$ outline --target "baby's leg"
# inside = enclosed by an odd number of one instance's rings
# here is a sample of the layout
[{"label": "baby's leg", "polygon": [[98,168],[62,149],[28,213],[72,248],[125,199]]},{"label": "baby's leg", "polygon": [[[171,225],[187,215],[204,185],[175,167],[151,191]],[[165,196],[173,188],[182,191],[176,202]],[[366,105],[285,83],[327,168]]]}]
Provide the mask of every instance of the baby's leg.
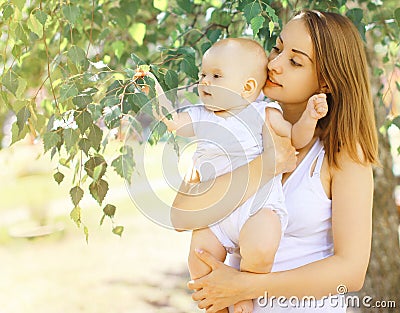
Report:
[{"label": "baby's leg", "polygon": [[[248,219],[241,229],[239,237],[239,242],[241,258],[241,271],[245,271],[257,273],[269,273],[272,267],[276,252],[278,248],[281,237],[281,225],[279,217],[276,213],[267,208],[263,208]],[[244,312],[242,313],[251,313],[253,310],[253,302],[250,300],[245,300],[234,305],[234,313]]]},{"label": "baby's leg", "polygon": [[[192,279],[196,279],[206,275],[211,272],[211,268],[203,262],[196,256],[195,252],[195,248],[205,250],[212,254],[216,258],[220,261],[224,261],[226,257],[226,251],[225,249],[214,234],[209,228],[203,228],[205,229],[194,230],[192,234],[190,250],[188,260],[189,271]],[[217,312],[218,313],[228,313],[228,309],[226,308]]]}]

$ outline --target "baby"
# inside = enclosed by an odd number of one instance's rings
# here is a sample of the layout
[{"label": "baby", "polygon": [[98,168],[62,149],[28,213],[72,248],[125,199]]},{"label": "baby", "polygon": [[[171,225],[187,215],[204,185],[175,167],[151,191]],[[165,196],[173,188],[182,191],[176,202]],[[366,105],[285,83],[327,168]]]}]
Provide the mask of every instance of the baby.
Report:
[{"label": "baby", "polygon": [[[315,95],[309,99],[307,107],[299,121],[293,126],[284,119],[279,104],[272,102],[256,101],[267,79],[267,57],[264,50],[256,41],[242,38],[230,38],[217,41],[203,56],[198,89],[200,98],[204,104],[191,107],[185,112],[173,113],[171,119],[161,118],[170,131],[176,131],[177,135],[189,137],[196,136],[198,142],[196,151],[193,158],[195,173],[194,181],[206,181],[226,173],[249,162],[262,152],[264,146],[272,144],[265,122],[268,118],[271,128],[280,136],[291,137],[293,145],[298,149],[309,143],[313,136],[318,119],[324,117],[328,110],[325,94]],[[282,234],[287,224],[287,212],[285,208],[281,177],[277,176],[258,191],[258,195],[263,195],[261,202],[259,196],[254,196],[222,220],[206,228],[193,230],[189,258],[189,270],[193,280],[210,273],[210,268],[196,257],[194,249],[205,249],[223,262],[227,254],[238,250],[241,256],[240,270],[258,273],[266,273],[270,272]],[[252,312],[253,308],[252,300],[240,302],[234,305],[234,312]],[[156,87],[159,97],[159,104],[172,112],[172,108],[156,80]],[[226,307],[221,312],[229,312]]]}]

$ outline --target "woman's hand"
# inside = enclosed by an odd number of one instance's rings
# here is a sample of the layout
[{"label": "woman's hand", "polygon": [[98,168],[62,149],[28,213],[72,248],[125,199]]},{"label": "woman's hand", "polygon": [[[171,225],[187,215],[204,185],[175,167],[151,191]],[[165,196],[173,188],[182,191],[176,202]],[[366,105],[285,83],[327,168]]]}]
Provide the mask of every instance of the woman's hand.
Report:
[{"label": "woman's hand", "polygon": [[[264,150],[262,156],[263,161],[266,160],[263,164],[263,168],[267,170],[267,174],[270,169],[271,165],[270,159],[265,155],[275,154],[275,174],[280,174],[293,171],[296,167],[297,158],[296,155],[296,151],[291,142],[291,139],[288,137],[282,137],[276,134],[270,125],[269,120],[264,124],[268,127],[263,132],[263,136],[268,137],[267,139],[264,139]],[[272,142],[274,144],[269,144]]]},{"label": "woman's hand", "polygon": [[246,290],[247,288],[240,276],[247,273],[241,272],[215,259],[212,255],[205,251],[201,250],[196,251],[198,257],[213,270],[207,275],[188,283],[188,288],[194,290],[192,297],[193,300],[198,301],[198,307],[201,309],[206,309],[206,313],[214,313],[222,309],[232,305],[242,300],[246,299]]}]

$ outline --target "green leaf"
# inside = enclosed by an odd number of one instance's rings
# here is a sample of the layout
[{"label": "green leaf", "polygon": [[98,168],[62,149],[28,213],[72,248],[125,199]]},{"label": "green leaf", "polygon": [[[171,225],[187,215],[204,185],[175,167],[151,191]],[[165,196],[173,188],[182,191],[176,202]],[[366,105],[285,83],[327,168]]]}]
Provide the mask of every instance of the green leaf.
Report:
[{"label": "green leaf", "polygon": [[88,152],[91,146],[91,144],[89,140],[90,139],[85,138],[81,138],[78,143],[78,146],[80,150],[82,150],[88,157]]},{"label": "green leaf", "polygon": [[64,84],[60,89],[60,101],[62,102],[68,99],[69,98],[74,97],[78,95],[78,90],[75,84]]},{"label": "green leaf", "polygon": [[154,8],[155,8],[161,11],[166,11],[168,7],[168,0],[153,0],[153,4]]},{"label": "green leaf", "polygon": [[149,100],[145,94],[143,93],[135,93],[129,96],[128,97],[128,102],[140,108],[144,107],[149,101]]},{"label": "green leaf", "polygon": [[92,124],[90,125],[89,126],[89,133],[87,137],[90,142],[91,146],[97,151],[100,149],[100,145],[102,140],[102,136],[103,132],[102,131],[97,125],[93,124]]},{"label": "green leaf", "polygon": [[346,16],[357,26],[361,21],[363,17],[363,10],[360,8],[353,8],[346,12]]},{"label": "green leaf", "polygon": [[143,64],[146,64],[146,62],[145,62],[139,57],[134,53],[131,53],[131,58],[134,62],[135,67],[136,66],[139,66]]},{"label": "green leaf", "polygon": [[55,147],[61,140],[61,138],[59,134],[55,132],[46,132],[43,136],[44,149],[45,151],[46,152],[53,147]]},{"label": "green leaf", "polygon": [[119,121],[121,114],[121,110],[119,106],[115,106],[111,108],[110,109],[108,113],[104,115],[104,121],[106,124],[110,129],[114,128],[114,123],[112,122]]},{"label": "green leaf", "polygon": [[104,166],[101,164],[99,165],[94,168],[93,175],[93,179],[94,181],[98,181],[100,177],[101,178],[102,177],[104,173],[103,168],[104,170]]},{"label": "green leaf", "polygon": [[233,15],[228,12],[219,10],[214,10],[211,16],[211,23],[214,23],[219,25],[220,26],[225,27],[229,26],[232,22]]},{"label": "green leaf", "polygon": [[77,206],[76,205],[72,211],[71,209],[70,215],[71,219],[76,223],[77,227],[80,227],[81,221],[81,208]]},{"label": "green leaf", "polygon": [[75,96],[72,100],[72,101],[77,107],[81,109],[86,108],[91,102],[92,104],[92,96],[84,94],[82,94]]},{"label": "green leaf", "polygon": [[18,23],[18,24],[15,31],[16,38],[20,40],[26,45],[30,44],[26,33],[21,23]]},{"label": "green leaf", "polygon": [[86,59],[86,55],[85,51],[81,48],[77,46],[72,46],[68,51],[67,55],[70,60],[76,65],[85,65],[83,64],[87,61]]},{"label": "green leaf", "polygon": [[192,4],[190,0],[178,0],[176,1],[180,8],[181,8],[188,13],[191,13],[193,10],[193,2]]},{"label": "green leaf", "polygon": [[31,115],[31,113],[26,105],[17,113],[17,125],[19,130],[19,134],[20,134],[26,124],[26,123],[28,119]]},{"label": "green leaf", "polygon": [[124,228],[123,226],[117,226],[113,228],[112,232],[117,235],[120,236],[122,235]]},{"label": "green leaf", "polygon": [[116,207],[114,205],[108,204],[103,208],[103,210],[104,214],[109,217],[112,218],[114,217],[116,211]]},{"label": "green leaf", "polygon": [[165,75],[165,79],[164,77],[165,82],[169,88],[170,89],[174,89],[178,87],[178,74],[174,71],[170,70],[169,69]]},{"label": "green leaf", "polygon": [[398,26],[400,27],[400,8],[396,8],[394,12],[394,17]]},{"label": "green leaf", "polygon": [[108,183],[105,181],[101,179],[97,180],[99,181],[94,181],[89,185],[89,189],[92,196],[97,202],[101,205],[108,191]]},{"label": "green leaf", "polygon": [[104,213],[100,221],[100,227],[102,225],[106,216]]},{"label": "green leaf", "polygon": [[71,24],[75,24],[80,15],[80,11],[78,7],[77,6],[69,5],[63,5],[62,10],[62,12],[64,16]]},{"label": "green leaf", "polygon": [[212,30],[209,30],[207,33],[207,38],[212,42],[210,43],[214,43],[218,40],[222,33],[221,29],[216,29]]},{"label": "green leaf", "polygon": [[14,11],[14,9],[10,4],[6,4],[3,8],[3,19],[6,20],[13,15]]},{"label": "green leaf", "polygon": [[128,30],[129,33],[133,39],[137,42],[139,46],[141,46],[143,45],[143,41],[146,33],[146,24],[142,23],[134,23]]},{"label": "green leaf", "polygon": [[79,135],[77,130],[69,128],[63,130],[63,134],[66,150],[69,152],[77,143],[79,139]]},{"label": "green leaf", "polygon": [[186,73],[188,76],[197,80],[198,78],[198,68],[195,64],[195,59],[193,58],[187,58],[183,59],[180,65],[180,70]]},{"label": "green leaf", "polygon": [[26,0],[13,0],[12,2],[14,3],[19,10],[20,11],[22,12],[23,9],[26,4]]},{"label": "green leaf", "polygon": [[395,125],[396,127],[400,129],[400,116],[396,116],[392,121],[391,123]]},{"label": "green leaf", "polygon": [[100,166],[100,171],[97,175],[99,179],[100,178],[105,174],[107,168],[107,164],[103,156],[99,155],[92,157],[84,164],[84,168],[89,177],[93,178],[94,180],[95,168],[99,166]]},{"label": "green leaf", "polygon": [[12,136],[12,141],[11,143],[13,144],[18,141],[22,139],[27,135],[28,131],[28,127],[27,126],[21,131],[23,132],[19,132],[19,129],[16,123],[15,122],[12,126],[11,130]]},{"label": "green leaf", "polygon": [[2,83],[10,92],[11,92],[15,95],[18,88],[18,76],[15,74],[10,70],[3,76]]},{"label": "green leaf", "polygon": [[82,198],[84,194],[84,191],[78,186],[76,186],[70,189],[70,194],[72,202],[76,208],[77,204],[78,205]]},{"label": "green leaf", "polygon": [[18,77],[18,87],[15,94],[18,100],[19,99],[26,99],[25,93],[27,85],[27,81],[24,79],[20,77]]},{"label": "green leaf", "polygon": [[278,23],[279,21],[279,19],[277,15],[276,14],[275,9],[274,9],[269,5],[265,3],[264,4],[265,6],[265,10],[268,16],[274,23]]},{"label": "green leaf", "polygon": [[252,19],[250,23],[253,31],[253,37],[254,37],[258,34],[259,30],[263,27],[263,23],[265,22],[265,18],[261,16],[257,16],[253,18]]},{"label": "green leaf", "polygon": [[248,4],[244,7],[243,12],[245,16],[247,23],[250,24],[252,19],[257,16],[262,12],[262,8],[259,2],[260,1],[253,1],[253,2]]},{"label": "green leaf", "polygon": [[135,165],[134,159],[133,156],[131,149],[128,153],[120,155],[112,161],[111,165],[117,173],[119,175],[123,178],[130,182],[133,172]]},{"label": "green leaf", "polygon": [[59,184],[63,181],[64,177],[64,173],[63,175],[62,173],[58,171],[59,172],[56,172],[53,176],[55,181]]},{"label": "green leaf", "polygon": [[201,53],[204,54],[212,45],[210,42],[206,42],[202,44],[201,47]]},{"label": "green leaf", "polygon": [[93,122],[91,114],[87,111],[75,111],[74,116],[76,124],[77,124],[81,134],[84,134],[85,132]]},{"label": "green leaf", "polygon": [[34,14],[31,14],[28,20],[27,21],[27,25],[30,30],[36,34],[40,38],[38,39],[42,38],[43,34],[43,26],[39,21]]},{"label": "green leaf", "polygon": [[89,233],[87,226],[84,226],[83,231],[84,229],[85,238],[87,243],[88,243]]},{"label": "green leaf", "polygon": [[124,51],[125,45],[123,41],[118,41],[120,40],[113,42],[112,45],[111,45],[114,51],[114,52],[118,59],[120,59]]},{"label": "green leaf", "polygon": [[109,14],[111,15],[111,22],[116,25],[121,29],[126,29],[128,25],[128,20],[125,12],[123,12],[120,8],[114,7],[109,10]]},{"label": "green leaf", "polygon": [[272,21],[271,20],[268,24],[269,32],[269,36],[271,37],[275,27],[275,23]]},{"label": "green leaf", "polygon": [[47,20],[48,16],[45,12],[44,12],[40,10],[36,10],[38,11],[35,11],[35,16],[38,21],[39,21],[44,27]]}]

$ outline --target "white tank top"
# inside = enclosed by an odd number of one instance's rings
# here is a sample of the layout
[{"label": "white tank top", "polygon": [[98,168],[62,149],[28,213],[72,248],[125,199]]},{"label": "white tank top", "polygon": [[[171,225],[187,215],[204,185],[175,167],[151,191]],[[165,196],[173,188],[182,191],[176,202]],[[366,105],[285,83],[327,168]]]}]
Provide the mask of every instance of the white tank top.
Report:
[{"label": "white tank top", "polygon": [[[280,244],[275,259],[272,271],[279,271],[292,269],[327,257],[333,255],[333,244],[331,218],[331,200],[327,197],[322,185],[320,178],[320,173],[325,153],[322,143],[318,138],[305,157],[286,181],[283,186],[285,201],[289,216],[288,225]],[[313,164],[315,164],[315,169],[311,172]]]},{"label": "white tank top", "polygon": [[[288,215],[288,225],[280,243],[275,259],[272,270],[273,272],[293,269],[312,262],[323,259],[329,256],[333,255],[333,245],[331,215],[331,200],[327,197],[322,185],[320,178],[320,173],[325,153],[323,145],[318,138],[313,146],[284,184],[283,188]],[[287,301],[285,305],[280,306],[276,303],[271,307],[271,303],[265,307],[258,306],[256,300],[254,302],[255,306],[253,312],[264,313],[313,312],[330,312],[335,313],[346,312],[343,297],[339,297],[338,305],[331,306],[327,299],[323,304],[320,300],[316,303],[317,308],[301,307],[292,307]],[[229,263],[233,266],[237,266],[238,258],[232,257]],[[313,164],[316,164],[314,170],[312,171]]]}]

